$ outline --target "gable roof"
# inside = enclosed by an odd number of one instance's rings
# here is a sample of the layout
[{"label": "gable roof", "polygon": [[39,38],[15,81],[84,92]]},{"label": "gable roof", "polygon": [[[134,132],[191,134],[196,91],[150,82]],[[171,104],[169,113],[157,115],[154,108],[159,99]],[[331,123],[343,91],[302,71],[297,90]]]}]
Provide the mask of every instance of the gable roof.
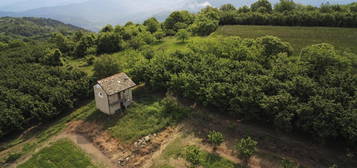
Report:
[{"label": "gable roof", "polygon": [[122,91],[133,87],[137,85],[126,75],[126,74],[122,72],[106,78],[97,81],[98,83],[107,94],[108,95],[112,95]]}]

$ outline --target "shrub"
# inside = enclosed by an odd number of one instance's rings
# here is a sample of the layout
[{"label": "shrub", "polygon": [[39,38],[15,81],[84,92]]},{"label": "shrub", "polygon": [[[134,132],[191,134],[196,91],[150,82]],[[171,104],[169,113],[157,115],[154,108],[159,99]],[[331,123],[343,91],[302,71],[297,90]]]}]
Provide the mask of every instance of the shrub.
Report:
[{"label": "shrub", "polygon": [[257,142],[250,137],[246,137],[248,138],[243,138],[237,143],[235,147],[237,151],[239,151],[240,156],[244,159],[245,163],[246,165],[247,163],[251,156],[255,154],[256,150],[256,148]]},{"label": "shrub", "polygon": [[95,61],[95,56],[91,55],[86,57],[86,61],[87,65],[93,65]]},{"label": "shrub", "polygon": [[176,36],[177,40],[182,40],[180,41],[184,42],[189,39],[190,35],[188,31],[184,29],[180,29],[177,33]]},{"label": "shrub", "polygon": [[213,150],[215,151],[218,145],[219,146],[222,142],[223,144],[224,139],[223,134],[217,131],[210,131],[208,135],[207,134],[207,138],[209,142],[209,143],[213,145]]},{"label": "shrub", "polygon": [[193,166],[193,168],[198,166],[199,164],[200,166],[200,153],[201,153],[198,147],[194,145],[186,147],[184,156],[187,161],[190,162],[191,166],[192,168]]}]

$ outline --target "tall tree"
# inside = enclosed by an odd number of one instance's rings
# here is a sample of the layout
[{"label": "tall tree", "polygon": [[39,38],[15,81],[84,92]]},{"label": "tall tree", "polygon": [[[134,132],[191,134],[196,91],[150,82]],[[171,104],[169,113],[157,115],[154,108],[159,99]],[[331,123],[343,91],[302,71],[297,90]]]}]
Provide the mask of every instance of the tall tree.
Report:
[{"label": "tall tree", "polygon": [[145,25],[146,26],[148,31],[152,33],[154,33],[160,29],[160,24],[157,20],[157,19],[153,17],[151,18],[150,18],[144,21],[143,25]]},{"label": "tall tree", "polygon": [[258,0],[258,1],[252,4],[251,6],[251,10],[256,12],[271,13],[272,11],[272,4],[267,0]]},{"label": "tall tree", "polygon": [[94,66],[94,74],[93,76],[97,79],[101,79],[115,74],[121,71],[121,68],[119,64],[116,59],[115,60],[112,56],[106,55],[103,56],[95,61]]}]

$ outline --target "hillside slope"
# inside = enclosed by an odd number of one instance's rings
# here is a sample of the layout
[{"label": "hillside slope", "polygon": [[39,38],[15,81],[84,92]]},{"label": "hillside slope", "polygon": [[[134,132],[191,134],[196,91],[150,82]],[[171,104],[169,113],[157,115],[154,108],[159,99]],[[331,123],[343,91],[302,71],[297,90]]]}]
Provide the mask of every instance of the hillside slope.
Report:
[{"label": "hillside slope", "polygon": [[65,24],[59,21],[58,21],[51,19],[42,18],[26,17],[21,18],[7,17],[3,17],[1,18],[0,19],[0,35],[4,36],[8,36],[14,38],[15,38],[38,37],[40,37],[38,36],[44,37],[51,33],[56,32],[68,33],[80,30],[85,30],[83,29],[69,24]]}]

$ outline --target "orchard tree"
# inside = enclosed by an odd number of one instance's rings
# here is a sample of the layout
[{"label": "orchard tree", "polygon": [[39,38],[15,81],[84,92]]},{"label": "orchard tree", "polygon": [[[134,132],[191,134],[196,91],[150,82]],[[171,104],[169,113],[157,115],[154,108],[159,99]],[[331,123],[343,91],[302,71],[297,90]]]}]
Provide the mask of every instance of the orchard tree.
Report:
[{"label": "orchard tree", "polygon": [[95,61],[94,66],[94,74],[93,76],[97,79],[101,79],[115,74],[121,71],[121,68],[117,61],[111,56],[107,55],[103,55],[103,56]]},{"label": "orchard tree", "polygon": [[154,57],[155,53],[152,47],[148,46],[144,46],[146,47],[143,47],[142,52],[145,58],[150,60],[151,59]]},{"label": "orchard tree", "polygon": [[250,12],[251,9],[247,6],[245,5],[241,7],[238,9],[239,14],[240,13],[246,13]]},{"label": "orchard tree", "polygon": [[219,9],[222,11],[232,11],[236,10],[235,6],[231,4],[226,4],[222,5]]},{"label": "orchard tree", "polygon": [[153,17],[151,18],[150,18],[144,21],[143,25],[145,25],[146,26],[148,31],[152,33],[154,33],[160,29],[160,24],[157,20],[157,19]]},{"label": "orchard tree", "polygon": [[56,45],[60,50],[63,53],[67,53],[67,54],[71,52],[72,51],[73,51],[74,46],[74,42],[69,39],[61,33],[54,33],[51,38],[51,41],[56,44]]},{"label": "orchard tree", "polygon": [[95,45],[95,37],[92,35],[83,35],[81,39],[79,40],[78,44],[77,44],[75,49],[74,52],[75,57],[80,58],[81,58],[86,55],[89,54],[95,54],[93,53],[88,53],[88,50]]},{"label": "orchard tree", "polygon": [[293,10],[297,8],[297,4],[292,0],[279,0],[281,1],[274,6],[274,10],[280,12],[286,12],[284,11],[288,12]]},{"label": "orchard tree", "polygon": [[111,53],[123,50],[125,45],[124,43],[125,43],[120,35],[116,33],[110,32],[103,32],[105,33],[100,33],[97,40],[97,53],[100,54],[107,53]]},{"label": "orchard tree", "polygon": [[161,29],[159,30],[154,33],[154,37],[159,41],[161,41],[165,36],[165,34]]},{"label": "orchard tree", "polygon": [[180,41],[184,42],[189,39],[190,35],[190,34],[187,30],[183,29],[182,29],[178,31],[176,35],[177,40],[182,40]]},{"label": "orchard tree", "polygon": [[100,30],[100,32],[113,32],[114,30],[113,26],[109,24],[107,25]]},{"label": "orchard tree", "polygon": [[190,13],[187,11],[174,11],[167,17],[163,24],[163,26],[165,30],[168,35],[175,35],[176,32],[181,29],[185,29],[189,27],[188,26],[192,24],[194,20],[194,15]]},{"label": "orchard tree", "polygon": [[213,147],[213,151],[216,151],[217,147],[222,143],[223,143],[224,139],[223,134],[217,131],[210,131],[208,135],[207,136],[208,141]]},{"label": "orchard tree", "polygon": [[251,10],[255,12],[270,13],[272,12],[272,4],[267,0],[258,0],[258,1],[252,4],[251,6]]},{"label": "orchard tree", "polygon": [[194,23],[192,24],[190,28],[193,33],[202,36],[206,36],[217,30],[217,29],[219,25],[219,20],[211,19],[209,17],[202,15],[198,15]]},{"label": "orchard tree", "polygon": [[47,65],[54,66],[61,66],[63,65],[61,61],[62,54],[60,50],[58,49],[51,49],[53,50],[48,50],[47,53],[42,60],[42,64],[43,63]]},{"label": "orchard tree", "polygon": [[244,160],[244,164],[247,165],[249,160],[256,152],[256,148],[257,142],[250,137],[246,137],[248,138],[243,138],[239,141],[238,142],[235,147],[239,154],[243,159]]}]

